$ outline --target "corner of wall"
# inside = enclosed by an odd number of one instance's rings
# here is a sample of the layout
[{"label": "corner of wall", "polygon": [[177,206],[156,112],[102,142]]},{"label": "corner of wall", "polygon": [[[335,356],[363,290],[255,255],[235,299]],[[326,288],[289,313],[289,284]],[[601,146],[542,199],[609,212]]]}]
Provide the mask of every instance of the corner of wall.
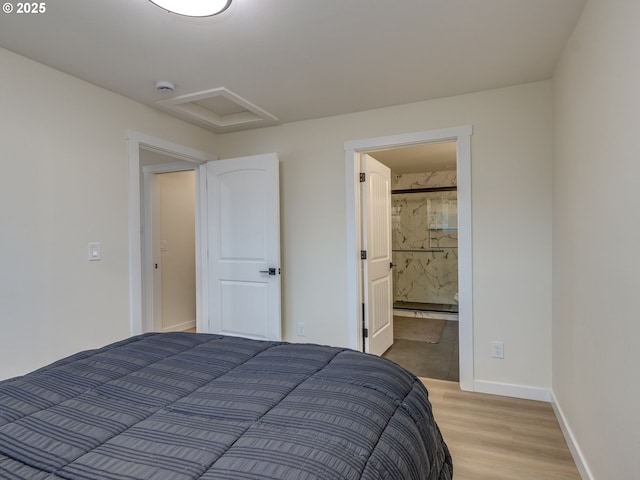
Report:
[{"label": "corner of wall", "polygon": [[561,430],[566,441],[577,468],[583,480],[594,480],[594,477],[589,468],[584,455],[578,444],[577,440],[569,425],[562,409],[552,389],[551,394],[551,405],[553,409]]}]

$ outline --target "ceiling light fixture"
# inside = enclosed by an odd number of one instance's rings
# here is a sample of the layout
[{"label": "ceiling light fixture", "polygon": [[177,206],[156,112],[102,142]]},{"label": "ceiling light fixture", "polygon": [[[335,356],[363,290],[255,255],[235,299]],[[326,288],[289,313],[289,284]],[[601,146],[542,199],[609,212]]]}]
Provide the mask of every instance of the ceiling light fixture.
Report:
[{"label": "ceiling light fixture", "polygon": [[153,3],[166,10],[180,15],[196,17],[203,17],[216,15],[227,9],[231,3],[231,0],[149,0]]}]

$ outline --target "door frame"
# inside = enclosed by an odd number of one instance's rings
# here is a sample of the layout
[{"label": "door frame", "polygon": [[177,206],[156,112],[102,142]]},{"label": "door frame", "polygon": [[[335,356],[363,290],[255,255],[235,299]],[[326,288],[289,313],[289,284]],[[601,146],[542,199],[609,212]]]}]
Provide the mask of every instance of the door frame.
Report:
[{"label": "door frame", "polygon": [[472,261],[471,162],[471,145],[472,125],[461,126],[349,141],[344,143],[346,176],[346,220],[347,306],[348,338],[350,347],[361,351],[363,346],[362,331],[362,314],[363,292],[360,255],[361,247],[361,208],[359,175],[361,154],[370,151],[404,147],[427,143],[446,141],[455,141],[457,149],[458,210],[459,331],[460,379],[460,389],[468,391],[474,391],[473,298]]},{"label": "door frame", "polygon": [[207,245],[206,218],[206,175],[202,175],[203,169],[202,165],[209,161],[217,160],[217,156],[132,130],[126,130],[126,137],[128,148],[129,188],[128,208],[129,258],[129,303],[130,335],[137,335],[147,331],[149,327],[143,319],[143,306],[145,286],[145,277],[143,273],[143,240],[144,234],[141,195],[140,160],[140,150],[148,150],[186,162],[193,164],[196,177],[196,299],[196,318],[197,330],[202,330],[205,326],[203,322],[208,318],[207,271],[206,252]]},{"label": "door frame", "polygon": [[[155,269],[150,267],[154,263],[153,259],[154,247],[159,240],[155,235],[154,228],[155,224],[154,217],[158,202],[154,190],[154,183],[158,181],[157,175],[165,173],[171,173],[187,171],[194,171],[195,184],[198,185],[199,168],[197,164],[185,161],[180,161],[146,166],[142,166],[143,176],[143,205],[141,209],[143,218],[142,253],[142,274],[144,279],[143,283],[143,331],[158,331],[156,314],[161,313],[162,304],[161,298],[157,298],[161,293],[161,280],[155,278]],[[194,203],[197,213],[198,196],[196,191],[194,198]],[[198,260],[196,255],[196,269]],[[199,229],[196,224],[196,232]]]}]

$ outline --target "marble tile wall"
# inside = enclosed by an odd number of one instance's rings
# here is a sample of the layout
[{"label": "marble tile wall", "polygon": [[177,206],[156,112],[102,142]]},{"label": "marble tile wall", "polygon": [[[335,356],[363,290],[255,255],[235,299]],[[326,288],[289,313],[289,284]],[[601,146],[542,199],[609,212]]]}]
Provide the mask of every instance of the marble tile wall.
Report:
[{"label": "marble tile wall", "polygon": [[[457,209],[457,192],[437,192],[392,194],[393,241],[394,283],[394,301],[455,304],[454,296],[458,290]],[[416,174],[392,175],[392,190],[431,187],[456,186],[456,171]]]},{"label": "marble tile wall", "polygon": [[422,188],[433,187],[442,187],[457,186],[457,174],[455,170],[453,171],[427,172],[427,173],[410,174],[396,175],[392,173],[392,183],[391,187],[393,190],[402,189]]}]

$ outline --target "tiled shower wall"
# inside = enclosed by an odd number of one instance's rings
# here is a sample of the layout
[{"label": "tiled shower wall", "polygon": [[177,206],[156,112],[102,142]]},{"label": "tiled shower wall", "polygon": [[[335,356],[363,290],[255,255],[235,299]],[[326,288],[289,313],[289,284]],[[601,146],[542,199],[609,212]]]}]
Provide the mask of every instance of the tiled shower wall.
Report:
[{"label": "tiled shower wall", "polygon": [[[458,290],[457,208],[457,192],[453,191],[439,192],[392,194],[393,241],[394,285],[394,301],[451,304],[455,304],[454,296]],[[392,190],[432,187],[441,187],[456,186],[457,180],[455,171],[414,174],[392,175]]]}]

